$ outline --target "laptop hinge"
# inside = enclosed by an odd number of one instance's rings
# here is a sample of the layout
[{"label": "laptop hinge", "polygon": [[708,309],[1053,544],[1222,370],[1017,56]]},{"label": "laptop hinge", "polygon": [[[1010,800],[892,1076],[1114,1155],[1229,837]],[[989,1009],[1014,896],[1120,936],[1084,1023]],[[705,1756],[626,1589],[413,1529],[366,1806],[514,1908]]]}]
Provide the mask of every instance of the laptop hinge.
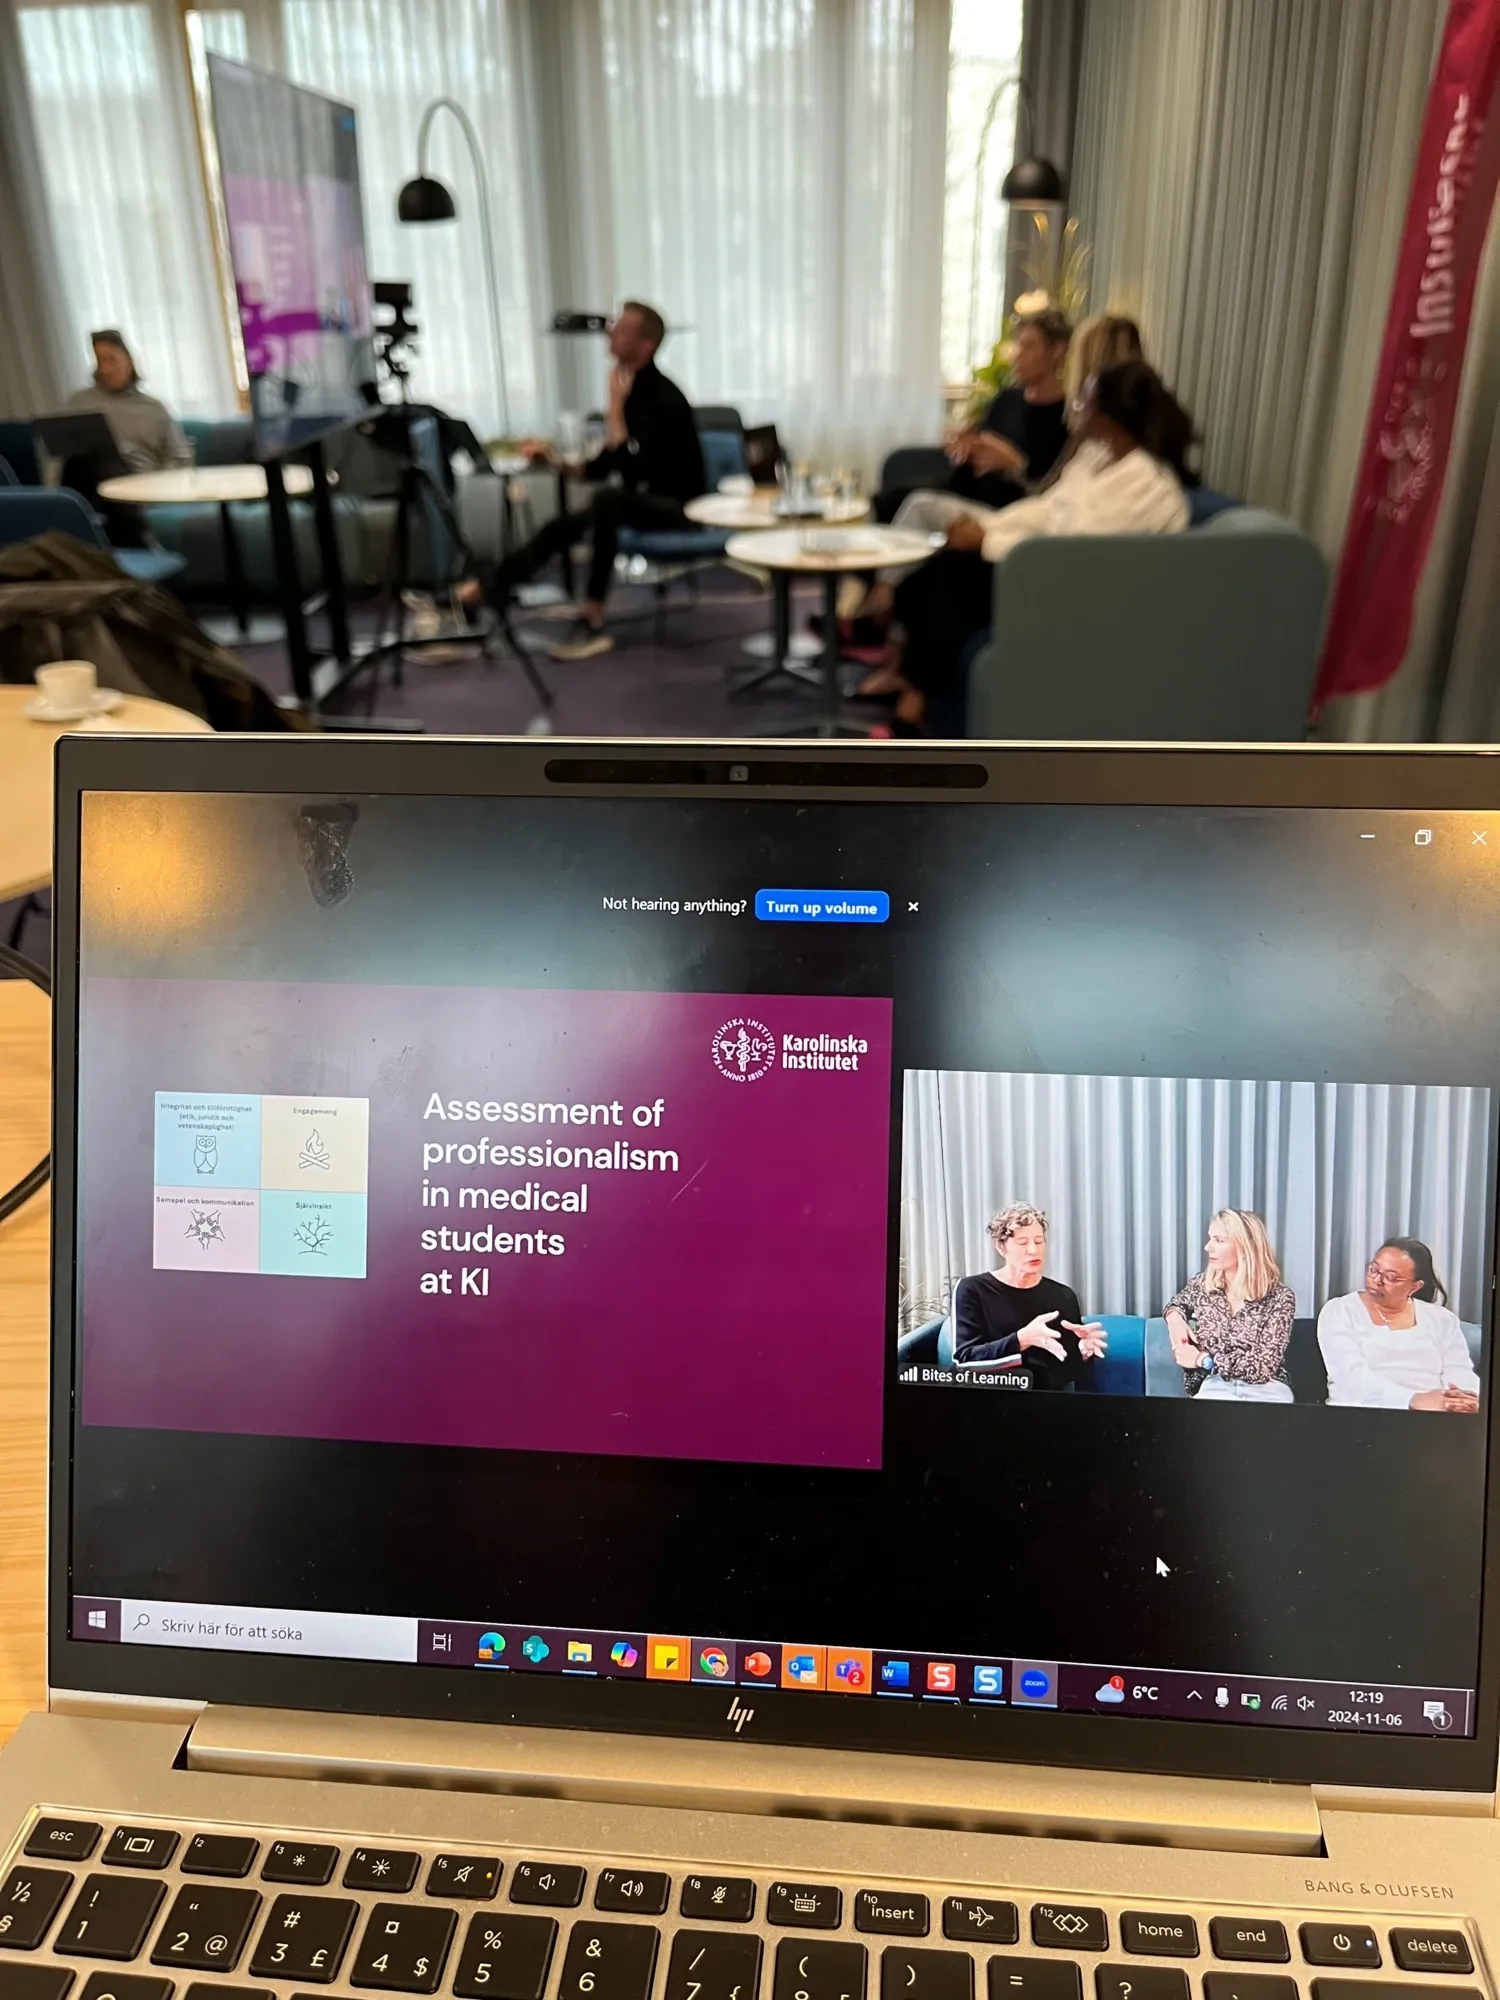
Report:
[{"label": "laptop hinge", "polygon": [[194,1725],[186,1749],[190,1770],[750,1813],[1290,1855],[1317,1855],[1323,1848],[1319,1810],[1310,1787],[1064,1769],[927,1757],[565,1730],[209,1706]]}]

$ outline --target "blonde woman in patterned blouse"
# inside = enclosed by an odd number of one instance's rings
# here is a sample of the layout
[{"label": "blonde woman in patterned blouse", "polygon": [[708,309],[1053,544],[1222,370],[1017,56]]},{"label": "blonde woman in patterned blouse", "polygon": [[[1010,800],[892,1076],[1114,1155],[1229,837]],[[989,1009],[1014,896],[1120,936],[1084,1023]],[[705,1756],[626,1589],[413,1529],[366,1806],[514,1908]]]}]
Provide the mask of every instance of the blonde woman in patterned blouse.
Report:
[{"label": "blonde woman in patterned blouse", "polygon": [[1187,1394],[1209,1399],[1288,1403],[1294,1400],[1283,1363],[1295,1316],[1295,1295],[1284,1282],[1262,1218],[1251,1211],[1227,1209],[1215,1213],[1208,1226],[1205,1270],[1191,1279],[1164,1309],[1175,1358],[1184,1371]]}]

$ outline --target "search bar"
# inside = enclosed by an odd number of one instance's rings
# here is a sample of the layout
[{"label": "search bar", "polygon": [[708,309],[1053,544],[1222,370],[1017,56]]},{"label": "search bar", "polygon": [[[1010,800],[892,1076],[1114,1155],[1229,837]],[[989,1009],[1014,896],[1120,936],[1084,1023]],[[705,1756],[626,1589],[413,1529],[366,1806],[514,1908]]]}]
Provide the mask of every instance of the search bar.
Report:
[{"label": "search bar", "polygon": [[120,1641],[129,1644],[404,1662],[417,1661],[417,1619],[361,1614],[126,1599],[120,1600]]}]

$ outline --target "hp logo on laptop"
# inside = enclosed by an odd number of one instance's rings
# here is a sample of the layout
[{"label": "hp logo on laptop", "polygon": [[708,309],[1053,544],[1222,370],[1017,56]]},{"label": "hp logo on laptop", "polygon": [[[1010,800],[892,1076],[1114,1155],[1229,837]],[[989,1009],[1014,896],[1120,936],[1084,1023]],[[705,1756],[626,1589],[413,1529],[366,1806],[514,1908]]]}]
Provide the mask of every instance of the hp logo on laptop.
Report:
[{"label": "hp logo on laptop", "polygon": [[726,1720],[732,1723],[736,1734],[740,1734],[746,1724],[752,1720],[755,1712],[753,1707],[743,1705],[736,1695],[729,1704]]}]

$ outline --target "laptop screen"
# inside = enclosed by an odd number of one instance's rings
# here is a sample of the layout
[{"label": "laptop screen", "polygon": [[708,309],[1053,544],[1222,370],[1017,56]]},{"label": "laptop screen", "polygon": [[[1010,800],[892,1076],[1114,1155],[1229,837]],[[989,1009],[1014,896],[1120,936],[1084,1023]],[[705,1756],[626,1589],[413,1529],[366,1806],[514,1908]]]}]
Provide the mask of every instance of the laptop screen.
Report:
[{"label": "laptop screen", "polygon": [[1465,1738],[1476,1731],[1500,1072],[1500,813],[1179,804],[1164,803],[102,792],[80,798],[76,1137],[76,1391],[69,1536],[70,1633],[157,1691],[503,1717],[1046,1757],[1151,1721],[1154,1762],[1190,1764],[1215,1731],[1249,1732],[1312,1769],[1327,1737]]}]

